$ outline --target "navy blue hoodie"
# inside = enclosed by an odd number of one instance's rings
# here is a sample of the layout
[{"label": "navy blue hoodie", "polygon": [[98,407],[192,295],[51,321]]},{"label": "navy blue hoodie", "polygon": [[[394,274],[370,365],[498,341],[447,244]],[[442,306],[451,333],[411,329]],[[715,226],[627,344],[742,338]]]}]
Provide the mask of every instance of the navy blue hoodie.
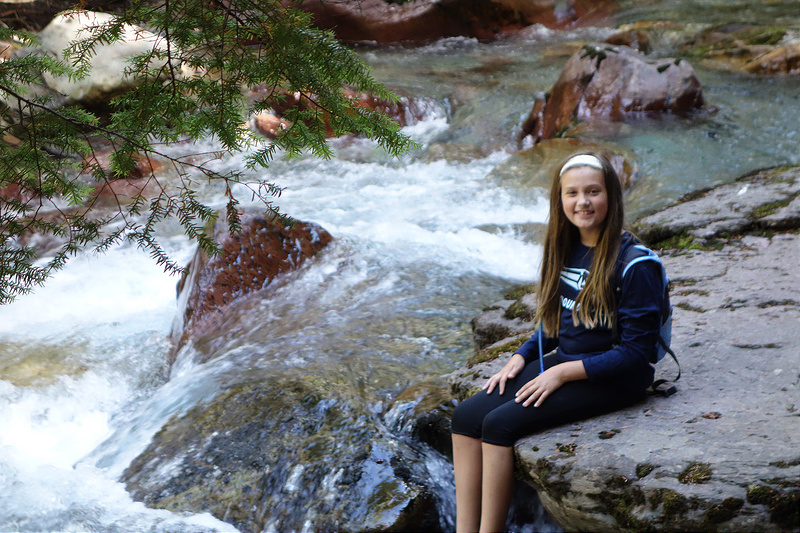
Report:
[{"label": "navy blue hoodie", "polygon": [[[575,326],[572,315],[574,303],[588,276],[593,256],[594,249],[578,243],[571,253],[561,274],[560,290],[562,311],[558,338],[543,338],[544,353],[548,353],[557,348],[559,358],[565,361],[582,360],[589,380],[610,380],[627,389],[643,390],[653,382],[654,368],[649,362],[655,358],[657,337],[660,328],[661,314],[662,282],[659,264],[652,261],[641,261],[632,266],[622,281],[618,304],[618,324],[619,344],[614,345],[612,329],[603,327],[588,329],[582,325]],[[538,332],[517,350],[528,363],[539,359]],[[640,243],[627,231],[621,241],[620,258],[628,247]],[[618,259],[613,280],[615,288],[619,286],[622,266]]]}]

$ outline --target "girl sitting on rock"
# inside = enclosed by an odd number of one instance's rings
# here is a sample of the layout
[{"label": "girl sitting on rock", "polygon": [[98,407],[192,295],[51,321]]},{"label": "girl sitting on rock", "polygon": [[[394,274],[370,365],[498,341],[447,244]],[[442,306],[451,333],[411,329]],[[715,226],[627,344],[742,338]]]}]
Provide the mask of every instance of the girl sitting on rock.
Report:
[{"label": "girl sitting on rock", "polygon": [[[453,413],[452,424],[458,532],[503,532],[513,492],[514,444],[518,439],[552,426],[564,424],[624,408],[643,400],[654,375],[653,365],[661,317],[660,302],[663,290],[659,264],[646,260],[633,265],[621,282],[621,257],[637,240],[623,229],[624,212],[620,179],[607,158],[600,154],[579,154],[568,159],[555,175],[551,189],[549,219],[545,238],[535,320],[542,328],[516,351],[505,366],[487,381],[482,390],[459,405]],[[539,334],[544,354],[557,350],[540,361]],[[613,333],[615,321],[618,341]]]}]

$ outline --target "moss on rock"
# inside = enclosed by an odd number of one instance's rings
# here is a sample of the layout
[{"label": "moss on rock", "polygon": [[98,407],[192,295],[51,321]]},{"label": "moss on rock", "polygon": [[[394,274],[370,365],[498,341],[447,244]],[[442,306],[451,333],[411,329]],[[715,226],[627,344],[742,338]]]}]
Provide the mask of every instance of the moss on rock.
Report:
[{"label": "moss on rock", "polygon": [[639,479],[643,478],[650,474],[658,466],[646,463],[645,463],[641,463],[636,465],[636,474]]},{"label": "moss on rock", "polygon": [[699,484],[708,482],[712,476],[712,470],[710,464],[696,461],[690,464],[685,470],[678,475],[678,479],[681,483],[688,484]]},{"label": "moss on rock", "polygon": [[769,486],[753,484],[747,487],[746,498],[748,503],[768,506],[770,511],[770,519],[774,522],[782,526],[795,528],[800,526],[800,490],[784,492],[779,491]]},{"label": "moss on rock", "polygon": [[513,353],[527,340],[527,336],[515,339],[496,347],[477,351],[467,362],[467,366],[470,367],[482,363],[495,360],[501,355],[505,353]]},{"label": "moss on rock", "polygon": [[706,510],[705,519],[712,524],[722,523],[731,520],[740,511],[744,504],[744,499],[730,497],[724,499],[720,504],[711,506]]}]

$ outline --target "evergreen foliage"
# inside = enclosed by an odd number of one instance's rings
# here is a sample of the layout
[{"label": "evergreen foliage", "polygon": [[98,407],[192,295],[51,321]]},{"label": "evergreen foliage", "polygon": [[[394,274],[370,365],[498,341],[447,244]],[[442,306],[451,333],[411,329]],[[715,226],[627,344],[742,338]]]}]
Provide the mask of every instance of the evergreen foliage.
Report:
[{"label": "evergreen foliage", "polygon": [[[0,305],[40,284],[77,252],[88,248],[101,251],[127,240],[136,243],[167,269],[180,270],[155,238],[158,225],[169,217],[178,220],[186,234],[211,253],[217,249],[211,231],[218,212],[197,199],[198,179],[224,183],[227,199],[227,220],[234,230],[239,227],[236,193],[242,186],[274,213],[271,200],[281,189],[272,183],[247,181],[240,172],[219,173],[210,164],[214,158],[247,150],[246,168],[266,167],[280,154],[293,158],[305,152],[324,159],[332,156],[326,135],[357,134],[374,140],[392,156],[405,152],[414,144],[388,116],[358,106],[345,87],[392,101],[397,98],[373,79],[367,66],[330,33],[313,28],[309,15],[281,4],[278,0],[168,0],[153,2],[135,0],[112,20],[95,26],[86,38],[72,44],[61,61],[37,52],[0,62],[0,95],[11,104],[0,110],[0,271]],[[134,87],[110,101],[110,112],[102,114],[75,106],[59,107],[52,97],[34,90],[44,72],[79,79],[92,73],[89,61],[99,45],[121,39],[129,23],[146,29],[161,38],[152,49],[131,61],[127,71],[135,81]],[[111,214],[100,214],[91,187],[131,173],[141,157],[167,161],[177,175],[179,185],[169,184],[151,174],[145,178],[156,195],[137,195],[131,204],[118,203]],[[298,99],[303,105],[290,106],[283,116],[291,123],[273,141],[250,135],[243,123],[248,115],[265,111],[287,99]],[[223,150],[202,161],[170,155],[169,144],[214,137]],[[105,168],[92,157],[98,138],[113,148],[110,167]],[[36,36],[0,27],[0,40],[16,39],[35,45]],[[49,237],[59,242],[56,251],[37,261],[37,243]],[[243,92],[256,87],[263,96],[249,101]]]}]

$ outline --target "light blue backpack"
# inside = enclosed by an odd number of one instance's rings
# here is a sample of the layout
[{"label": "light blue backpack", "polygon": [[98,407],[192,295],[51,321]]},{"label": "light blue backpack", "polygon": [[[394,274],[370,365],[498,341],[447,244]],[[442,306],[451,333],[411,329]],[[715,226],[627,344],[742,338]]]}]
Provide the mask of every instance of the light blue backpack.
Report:
[{"label": "light blue backpack", "polygon": [[[669,299],[670,282],[663,264],[657,254],[642,244],[630,246],[626,251],[622,259],[624,266],[620,279],[620,285],[617,289],[617,294],[621,294],[621,284],[624,277],[633,265],[643,261],[653,261],[658,264],[662,275],[663,289],[663,296],[661,304],[662,320],[657,345],[657,352],[655,360],[650,362],[655,364],[662,360],[668,352],[678,367],[678,375],[673,380],[660,379],[655,381],[651,387],[653,391],[667,397],[678,391],[674,384],[680,377],[680,366],[677,357],[670,346],[671,340],[673,308]],[[617,338],[616,323],[614,323],[614,338]]]}]

